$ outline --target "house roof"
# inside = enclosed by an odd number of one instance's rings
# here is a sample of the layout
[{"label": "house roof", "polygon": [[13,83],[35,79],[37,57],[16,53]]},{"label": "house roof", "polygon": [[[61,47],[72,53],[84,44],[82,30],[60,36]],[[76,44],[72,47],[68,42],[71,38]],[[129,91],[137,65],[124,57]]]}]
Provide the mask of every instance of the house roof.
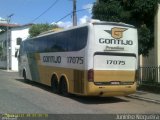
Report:
[{"label": "house roof", "polygon": [[23,27],[32,26],[34,24],[30,23],[29,24],[19,25],[18,25],[11,28],[16,28]]},{"label": "house roof", "polygon": [[4,23],[0,23],[0,27],[16,27],[21,25],[15,24],[10,24]]},{"label": "house roof", "polygon": [[32,26],[34,24],[31,23],[23,25],[17,24],[10,24],[4,23],[0,23],[0,33],[3,32],[5,32],[7,29],[7,27],[12,28],[19,28],[28,26]]}]

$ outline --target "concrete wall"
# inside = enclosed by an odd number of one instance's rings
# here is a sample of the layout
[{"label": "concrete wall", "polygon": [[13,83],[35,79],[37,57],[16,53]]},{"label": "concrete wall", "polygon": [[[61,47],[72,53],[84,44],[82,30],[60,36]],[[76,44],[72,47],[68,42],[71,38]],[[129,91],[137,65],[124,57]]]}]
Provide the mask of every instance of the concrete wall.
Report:
[{"label": "concrete wall", "polygon": [[144,56],[141,55],[140,58],[140,66],[142,67],[146,67],[157,66],[156,61],[156,55],[155,48],[153,48],[153,49],[149,51],[149,55],[144,57]]}]

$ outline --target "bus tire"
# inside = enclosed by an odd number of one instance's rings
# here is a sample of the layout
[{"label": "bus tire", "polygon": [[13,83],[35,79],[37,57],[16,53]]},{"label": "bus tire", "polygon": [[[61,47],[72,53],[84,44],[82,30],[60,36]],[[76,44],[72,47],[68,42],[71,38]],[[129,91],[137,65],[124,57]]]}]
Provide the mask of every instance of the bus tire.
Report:
[{"label": "bus tire", "polygon": [[66,97],[69,96],[68,88],[67,83],[64,77],[63,76],[60,82],[60,90],[59,90],[62,95]]},{"label": "bus tire", "polygon": [[51,80],[51,87],[53,92],[55,93],[59,93],[58,85],[58,81],[56,76],[54,75]]}]

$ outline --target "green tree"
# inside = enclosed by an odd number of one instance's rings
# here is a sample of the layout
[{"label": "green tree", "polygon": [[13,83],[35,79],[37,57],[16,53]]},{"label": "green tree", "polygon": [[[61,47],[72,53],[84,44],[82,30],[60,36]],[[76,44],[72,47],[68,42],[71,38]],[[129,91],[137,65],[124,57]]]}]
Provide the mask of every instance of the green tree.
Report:
[{"label": "green tree", "polygon": [[109,21],[118,22],[127,21],[130,17],[130,12],[126,11],[124,11],[123,6],[121,4],[120,0],[99,0],[99,3],[94,5],[93,9],[92,13],[93,11],[93,18],[98,19],[105,21]]},{"label": "green tree", "polygon": [[34,37],[39,35],[40,33],[54,29],[54,28],[58,28],[58,26],[56,25],[52,25],[45,23],[47,24],[36,24],[32,26],[29,30],[30,37]]},{"label": "green tree", "polygon": [[93,18],[95,19],[99,19],[105,21],[123,22],[134,25],[138,30],[138,32],[139,38],[138,36],[139,42],[139,54],[148,55],[149,50],[153,48],[154,38],[154,18],[157,5],[160,0],[99,0],[99,3],[94,4],[92,12],[93,14]]}]

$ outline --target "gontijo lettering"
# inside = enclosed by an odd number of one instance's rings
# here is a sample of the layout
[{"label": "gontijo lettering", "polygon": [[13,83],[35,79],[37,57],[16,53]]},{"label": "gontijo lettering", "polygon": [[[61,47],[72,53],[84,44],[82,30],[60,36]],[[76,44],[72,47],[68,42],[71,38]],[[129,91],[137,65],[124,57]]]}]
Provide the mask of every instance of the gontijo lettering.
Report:
[{"label": "gontijo lettering", "polygon": [[104,44],[110,44],[123,45],[133,45],[133,41],[131,40],[122,40],[112,39],[100,38],[99,41],[99,43]]}]

